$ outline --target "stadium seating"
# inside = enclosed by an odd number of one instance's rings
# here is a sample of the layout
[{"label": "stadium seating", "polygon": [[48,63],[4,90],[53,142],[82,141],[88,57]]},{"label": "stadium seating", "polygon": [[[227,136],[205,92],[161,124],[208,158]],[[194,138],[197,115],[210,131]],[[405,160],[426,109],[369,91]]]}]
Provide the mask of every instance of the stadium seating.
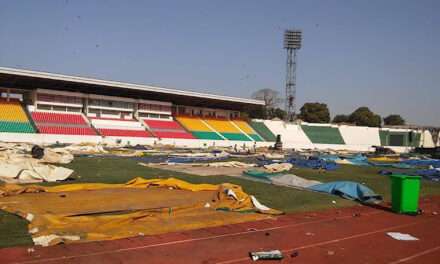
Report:
[{"label": "stadium seating", "polygon": [[240,131],[232,122],[226,119],[222,119],[204,118],[203,120],[210,126],[218,132],[224,137],[229,140],[246,141],[251,141],[251,139]]},{"label": "stadium seating", "polygon": [[30,122],[27,115],[20,102],[16,100],[7,101],[3,99],[0,99],[0,132],[19,133],[35,133],[35,129]]},{"label": "stadium seating", "polygon": [[151,134],[144,130],[138,130],[118,129],[114,129],[102,128],[98,128],[99,133],[104,136],[126,137],[151,137]]},{"label": "stadium seating", "polygon": [[145,130],[141,123],[136,120],[132,119],[101,118],[90,117],[91,122],[93,126],[97,129],[100,134],[104,136],[125,137],[152,137],[151,133]]},{"label": "stadium seating", "polygon": [[187,132],[179,123],[173,120],[156,120],[144,119],[144,123],[148,126],[149,130],[153,132],[154,135],[160,138],[166,138],[193,139],[195,138],[192,134]]},{"label": "stadium seating", "polygon": [[73,127],[53,126],[47,126],[41,125],[37,127],[39,128],[40,133],[47,134],[54,134],[75,135],[96,135],[95,131],[92,128],[88,127]]},{"label": "stadium seating", "polygon": [[250,125],[264,140],[265,141],[273,142],[276,140],[276,136],[265,126],[264,122],[255,121],[251,121],[250,124]]},{"label": "stadium seating", "polygon": [[304,132],[311,141],[312,143],[317,144],[345,144],[345,143],[337,127],[325,126],[324,126],[301,125],[301,127]]},{"label": "stadium seating", "polygon": [[217,134],[214,130],[210,129],[201,119],[197,117],[193,117],[179,116],[180,117],[176,117],[176,120],[184,127],[193,134],[193,136],[199,139],[218,140],[223,140],[223,138]]},{"label": "stadium seating", "polygon": [[81,114],[66,114],[62,113],[46,112],[33,112],[32,115],[33,120],[37,123],[44,122],[44,123],[63,124],[74,124],[87,125],[87,122],[86,122]]},{"label": "stadium seating", "polygon": [[264,140],[246,121],[240,120],[232,120],[233,123],[249,136],[255,141],[264,141]]},{"label": "stadium seating", "polygon": [[45,112],[32,112],[31,114],[34,121],[40,133],[47,134],[74,135],[96,135],[96,133],[90,126],[85,119],[82,114],[78,113],[67,113]]}]

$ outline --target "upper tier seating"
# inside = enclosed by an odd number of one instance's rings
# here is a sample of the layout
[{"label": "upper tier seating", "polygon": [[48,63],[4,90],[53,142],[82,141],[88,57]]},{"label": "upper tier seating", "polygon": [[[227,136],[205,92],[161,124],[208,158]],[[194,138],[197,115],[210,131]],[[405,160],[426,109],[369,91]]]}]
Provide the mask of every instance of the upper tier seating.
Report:
[{"label": "upper tier seating", "polygon": [[315,144],[345,144],[344,140],[341,135],[338,128],[337,127],[325,126],[302,125],[301,127],[304,132],[311,141]]},{"label": "upper tier seating", "polygon": [[45,112],[32,112],[32,117],[40,133],[49,134],[76,135],[96,135],[96,133],[90,126],[87,122],[82,114],[78,113],[67,113]]},{"label": "upper tier seating", "polygon": [[19,133],[35,133],[35,129],[30,122],[27,115],[20,102],[16,100],[7,101],[4,99],[0,99],[0,132]]},{"label": "upper tier seating", "polygon": [[264,122],[255,121],[251,121],[250,124],[250,125],[265,141],[274,142],[276,141],[276,136],[268,129],[264,123]]},{"label": "upper tier seating", "polygon": [[193,136],[199,139],[219,140],[223,140],[223,138],[219,136],[216,132],[209,128],[201,119],[197,117],[193,117],[179,116],[180,117],[176,117],[176,120],[188,130],[193,134]]},{"label": "upper tier seating", "polygon": [[93,126],[97,129],[100,134],[104,136],[125,137],[152,137],[151,133],[145,130],[141,123],[136,120],[132,119],[103,118],[90,117],[91,122]]},{"label": "upper tier seating", "polygon": [[190,139],[194,139],[194,136],[190,133],[189,133],[177,122],[173,120],[156,120],[144,119],[144,122],[154,134],[156,136],[160,138],[171,138]]}]

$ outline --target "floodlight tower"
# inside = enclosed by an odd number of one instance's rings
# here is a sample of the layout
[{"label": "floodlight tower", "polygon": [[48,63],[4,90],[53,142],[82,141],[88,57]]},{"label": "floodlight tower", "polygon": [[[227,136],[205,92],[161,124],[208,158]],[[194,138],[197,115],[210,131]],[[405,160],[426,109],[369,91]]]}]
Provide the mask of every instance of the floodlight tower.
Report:
[{"label": "floodlight tower", "polygon": [[297,50],[301,49],[302,35],[302,31],[294,29],[292,30],[285,30],[284,35],[284,47],[287,51],[286,78],[286,96],[285,101],[286,121],[290,121],[295,115],[296,107],[296,68],[297,64],[296,59]]}]

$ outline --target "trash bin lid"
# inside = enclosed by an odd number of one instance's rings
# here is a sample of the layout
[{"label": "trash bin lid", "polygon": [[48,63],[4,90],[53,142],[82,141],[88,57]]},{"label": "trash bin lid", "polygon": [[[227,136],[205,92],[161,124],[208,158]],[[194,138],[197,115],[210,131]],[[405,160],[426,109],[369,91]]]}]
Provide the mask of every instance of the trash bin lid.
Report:
[{"label": "trash bin lid", "polygon": [[409,179],[419,179],[422,177],[420,176],[413,175],[397,174],[393,174],[389,176],[391,177],[404,179],[408,178]]}]

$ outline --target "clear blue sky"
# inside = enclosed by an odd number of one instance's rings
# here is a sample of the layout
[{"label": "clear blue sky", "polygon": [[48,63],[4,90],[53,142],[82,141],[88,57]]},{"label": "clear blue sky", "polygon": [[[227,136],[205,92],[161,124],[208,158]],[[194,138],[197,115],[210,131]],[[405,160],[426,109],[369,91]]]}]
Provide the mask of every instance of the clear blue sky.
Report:
[{"label": "clear blue sky", "polygon": [[332,116],[339,113],[349,113],[363,104],[383,116],[392,113],[401,113],[410,123],[440,125],[439,111],[440,89],[440,1],[436,0],[312,1],[241,1],[237,0],[223,1],[81,1],[77,0],[43,1],[0,0],[0,66],[21,68],[155,85],[235,96],[248,97],[259,88],[272,88],[283,92],[285,73],[285,52],[282,48],[282,34],[284,29],[293,27],[302,28],[304,37],[303,46],[299,53],[298,74],[298,105],[311,101],[325,102],[329,105]]}]

